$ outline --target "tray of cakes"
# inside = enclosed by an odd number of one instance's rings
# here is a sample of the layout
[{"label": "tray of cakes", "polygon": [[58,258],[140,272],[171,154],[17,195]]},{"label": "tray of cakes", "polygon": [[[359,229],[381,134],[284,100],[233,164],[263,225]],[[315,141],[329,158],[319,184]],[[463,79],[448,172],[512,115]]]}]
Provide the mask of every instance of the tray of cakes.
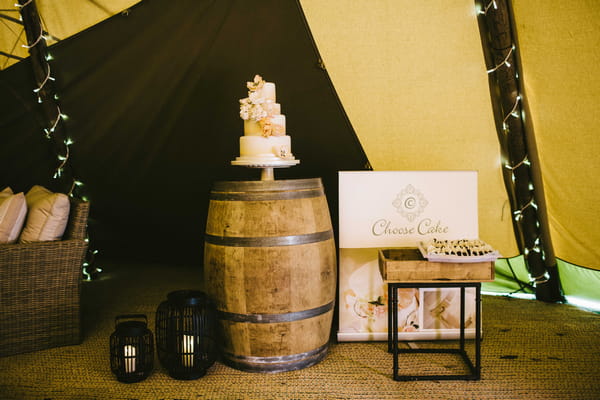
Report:
[{"label": "tray of cakes", "polygon": [[432,262],[467,263],[474,263],[479,262],[494,261],[501,256],[498,251],[485,242],[479,239],[464,239],[444,240],[434,239],[426,242],[423,241],[419,242],[418,247],[423,257]]}]

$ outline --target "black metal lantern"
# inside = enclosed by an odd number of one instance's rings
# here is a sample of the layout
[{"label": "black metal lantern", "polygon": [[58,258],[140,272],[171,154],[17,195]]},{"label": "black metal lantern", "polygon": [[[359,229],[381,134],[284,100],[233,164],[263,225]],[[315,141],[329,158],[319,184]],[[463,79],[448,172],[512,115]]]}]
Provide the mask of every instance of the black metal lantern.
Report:
[{"label": "black metal lantern", "polygon": [[208,368],[213,365],[217,357],[216,336],[216,308],[204,292],[192,290],[182,290],[169,293],[166,300],[161,303],[157,310],[155,328],[158,358],[163,367],[167,369],[172,378],[184,380],[196,379],[205,375]]},{"label": "black metal lantern", "polygon": [[127,383],[140,382],[149,376],[153,368],[154,356],[154,342],[152,333],[147,326],[147,319],[146,315],[140,314],[128,314],[115,317],[115,330],[110,337],[110,361],[111,369],[119,381]]}]

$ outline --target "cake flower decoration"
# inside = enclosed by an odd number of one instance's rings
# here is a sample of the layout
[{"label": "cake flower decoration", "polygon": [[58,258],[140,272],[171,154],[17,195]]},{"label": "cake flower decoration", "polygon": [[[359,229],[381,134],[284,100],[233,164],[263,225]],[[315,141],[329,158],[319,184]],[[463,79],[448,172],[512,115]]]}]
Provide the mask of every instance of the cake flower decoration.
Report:
[{"label": "cake flower decoration", "polygon": [[257,122],[261,128],[263,137],[276,136],[280,136],[284,135],[283,127],[277,124],[272,122],[273,108],[273,100],[266,97],[263,89],[266,83],[260,75],[255,75],[252,82],[247,82],[248,93],[248,97],[240,99],[240,117],[244,120],[251,120]]},{"label": "cake flower decoration", "polygon": [[250,120],[259,121],[263,118],[267,116],[266,111],[262,108],[260,104],[252,103],[249,98],[245,98],[240,100],[240,117],[244,120]]},{"label": "cake flower decoration", "polygon": [[254,76],[253,82],[247,82],[247,87],[251,92],[255,92],[263,87],[265,82],[261,76],[257,74],[257,75]]},{"label": "cake flower decoration", "polygon": [[272,135],[273,135],[273,126],[271,122],[271,117],[267,116],[263,118],[259,121],[259,123],[263,131],[262,136],[264,137],[268,137]]},{"label": "cake flower decoration", "polygon": [[260,90],[264,85],[264,81],[260,75],[255,75],[253,82],[247,82],[247,87],[249,90],[247,98],[240,99],[240,117],[244,120],[250,119],[255,121],[259,121],[268,115],[267,111],[261,105],[266,101],[261,97],[262,93]]}]

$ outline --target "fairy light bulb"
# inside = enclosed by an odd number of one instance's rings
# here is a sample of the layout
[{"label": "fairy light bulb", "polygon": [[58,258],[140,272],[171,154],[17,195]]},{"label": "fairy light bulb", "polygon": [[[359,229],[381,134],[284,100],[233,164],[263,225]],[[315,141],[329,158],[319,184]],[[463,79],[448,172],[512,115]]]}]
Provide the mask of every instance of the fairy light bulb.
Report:
[{"label": "fairy light bulb", "polygon": [[484,10],[478,9],[477,10],[478,13],[484,15],[486,15],[490,7],[492,7],[497,10],[497,8],[498,8],[495,0],[493,0],[489,2],[488,3],[484,8]]}]

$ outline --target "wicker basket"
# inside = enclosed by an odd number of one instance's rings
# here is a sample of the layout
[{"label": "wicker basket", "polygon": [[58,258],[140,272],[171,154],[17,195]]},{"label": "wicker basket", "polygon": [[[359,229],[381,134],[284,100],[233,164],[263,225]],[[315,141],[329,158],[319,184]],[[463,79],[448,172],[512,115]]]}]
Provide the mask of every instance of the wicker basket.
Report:
[{"label": "wicker basket", "polygon": [[89,208],[89,203],[72,198],[68,225],[62,240],[22,244],[0,244],[0,356],[5,356],[60,346],[81,343],[80,312],[80,299],[82,275],[82,265],[87,249],[86,233]]}]

